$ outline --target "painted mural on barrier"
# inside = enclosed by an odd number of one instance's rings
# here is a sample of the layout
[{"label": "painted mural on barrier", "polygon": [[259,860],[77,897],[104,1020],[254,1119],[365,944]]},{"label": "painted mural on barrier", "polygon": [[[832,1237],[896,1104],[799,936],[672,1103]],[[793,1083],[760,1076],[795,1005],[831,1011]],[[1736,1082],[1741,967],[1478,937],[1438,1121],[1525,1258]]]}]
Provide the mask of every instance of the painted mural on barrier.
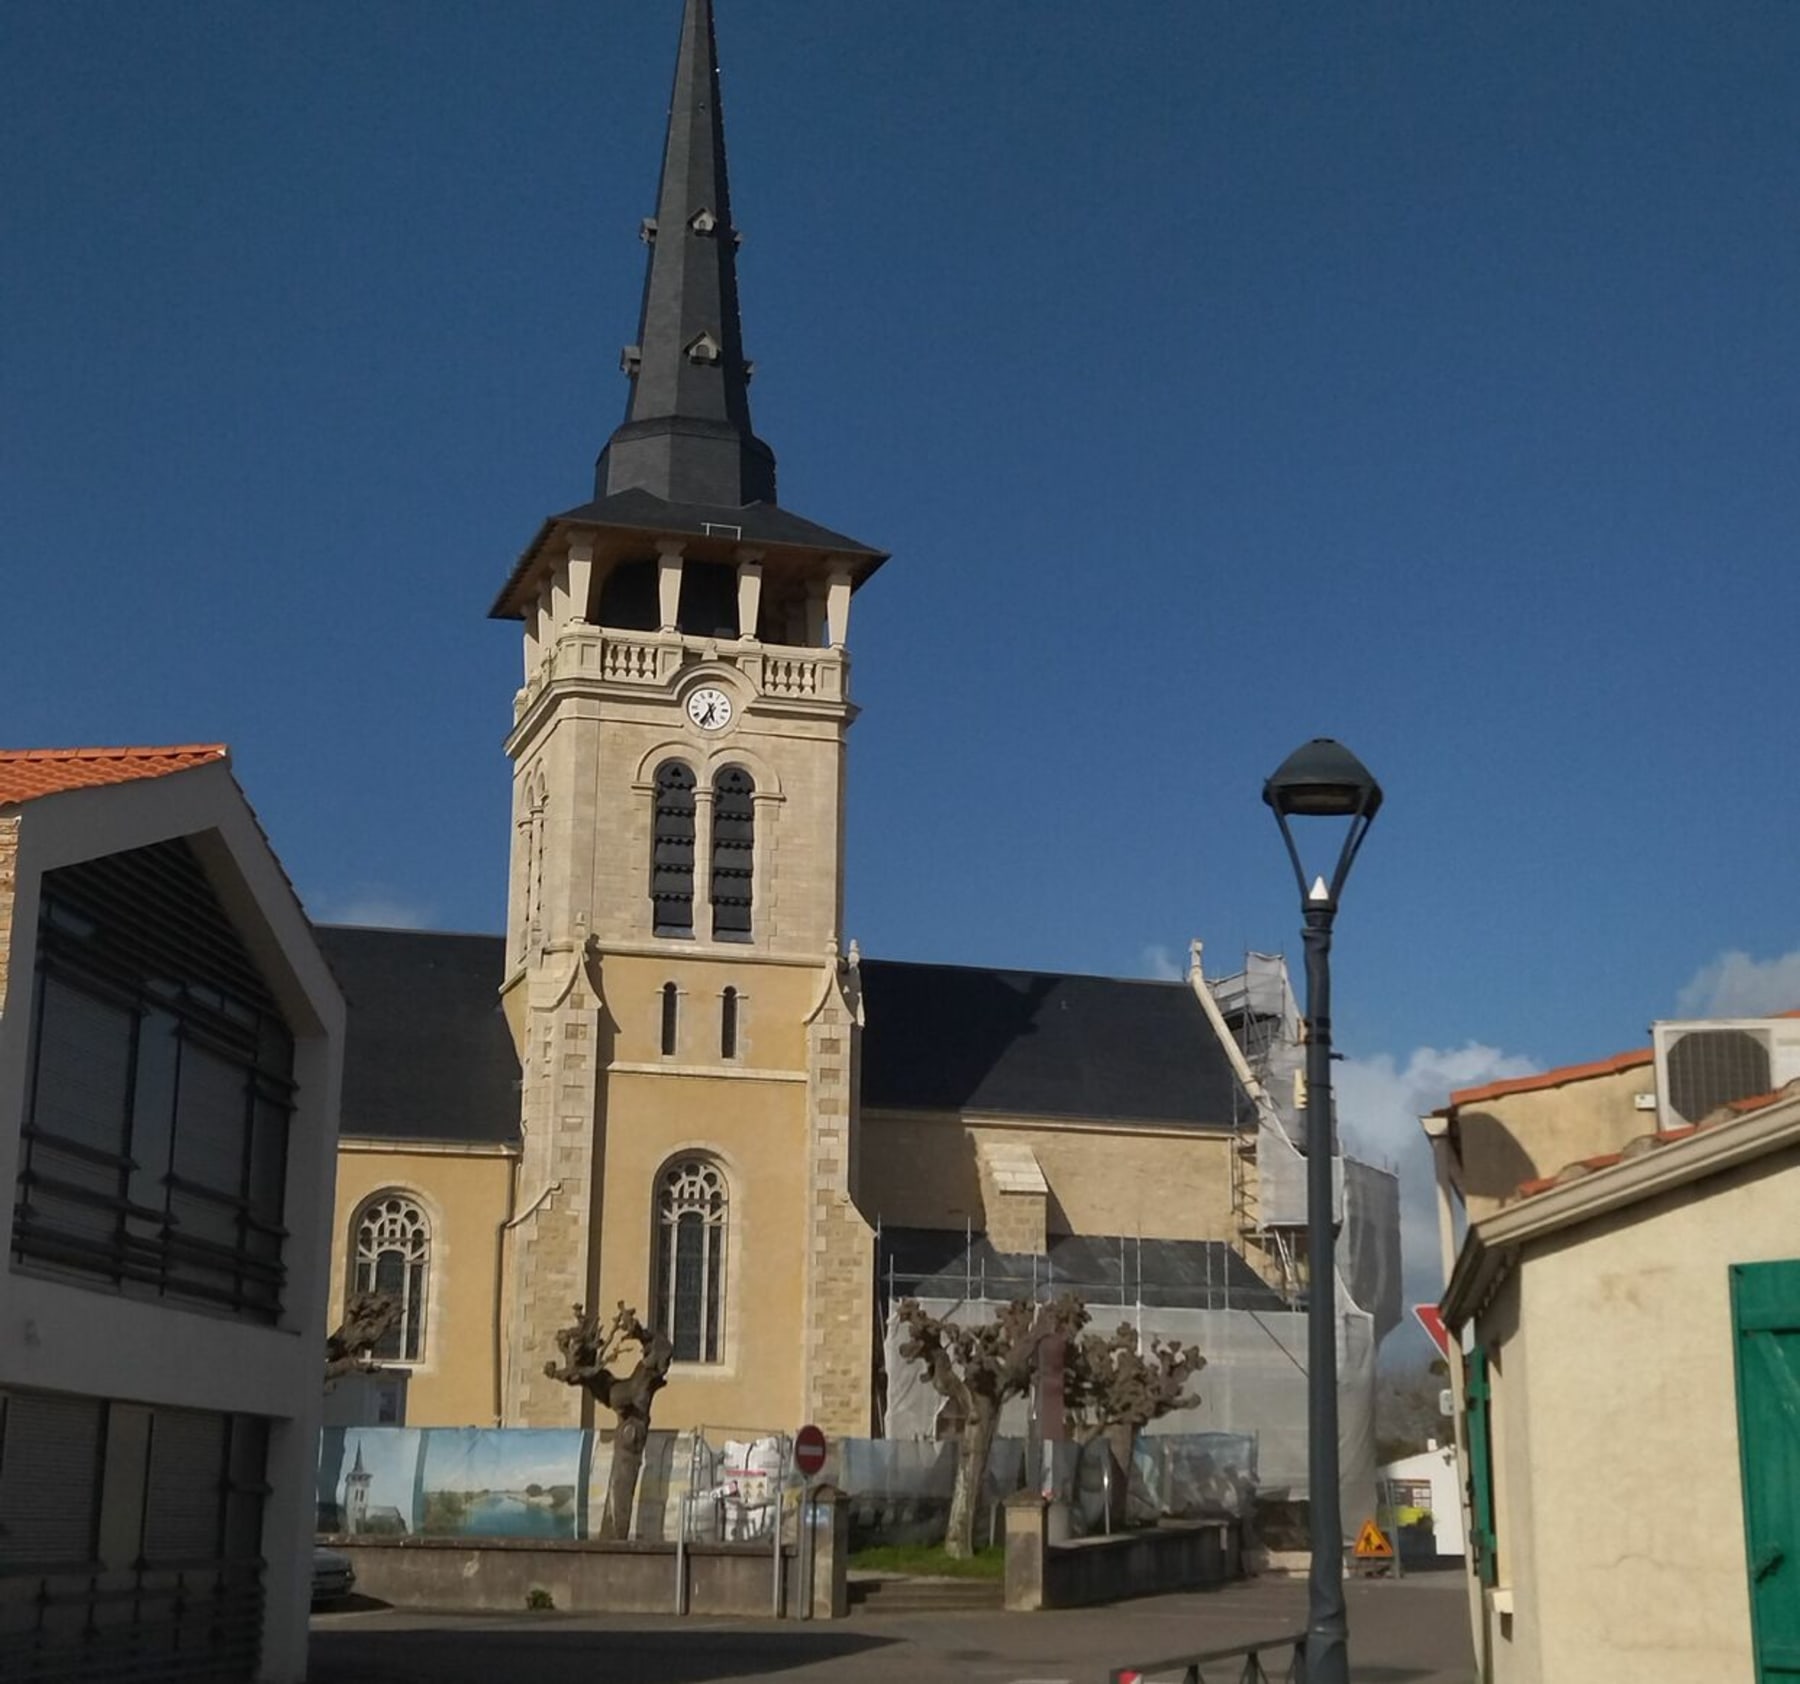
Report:
[{"label": "painted mural on barrier", "polygon": [[335,1427],[322,1432],[318,1487],[318,1528],[327,1533],[372,1536],[407,1536],[419,1532],[422,1507],[420,1481],[423,1436],[420,1429]]},{"label": "painted mural on barrier", "polygon": [[317,1494],[319,1531],[350,1536],[466,1536],[573,1539],[585,1536],[591,1435],[578,1429],[429,1429],[341,1427],[322,1432]]},{"label": "painted mural on barrier", "polygon": [[426,1436],[419,1482],[423,1496],[421,1529],[426,1535],[574,1540],[586,1536],[587,1476],[586,1461],[592,1436],[579,1429],[435,1429]]}]

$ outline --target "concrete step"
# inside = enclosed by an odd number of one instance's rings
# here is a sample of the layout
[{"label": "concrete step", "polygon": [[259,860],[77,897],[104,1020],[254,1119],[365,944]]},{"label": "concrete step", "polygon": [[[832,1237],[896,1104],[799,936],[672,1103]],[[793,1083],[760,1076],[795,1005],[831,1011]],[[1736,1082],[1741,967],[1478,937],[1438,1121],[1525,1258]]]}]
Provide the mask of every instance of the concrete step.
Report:
[{"label": "concrete step", "polygon": [[847,1584],[851,1614],[864,1613],[872,1615],[998,1611],[1004,1607],[1003,1585],[993,1580],[899,1576],[853,1576]]}]

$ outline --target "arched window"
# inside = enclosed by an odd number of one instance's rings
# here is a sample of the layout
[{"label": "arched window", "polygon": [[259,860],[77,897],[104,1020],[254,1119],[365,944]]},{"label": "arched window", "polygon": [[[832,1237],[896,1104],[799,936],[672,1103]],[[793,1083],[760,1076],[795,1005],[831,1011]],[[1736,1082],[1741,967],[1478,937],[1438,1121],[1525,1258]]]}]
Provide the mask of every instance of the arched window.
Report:
[{"label": "arched window", "polygon": [[651,884],[654,933],[659,936],[691,937],[693,933],[694,846],[695,834],[695,775],[689,767],[677,760],[661,764],[656,774],[656,797]]},{"label": "arched window", "polygon": [[423,1358],[431,1238],[429,1220],[418,1204],[401,1193],[388,1192],[371,1199],[360,1211],[356,1225],[353,1274],[354,1290],[379,1292],[395,1300],[400,1307],[400,1320],[372,1349],[376,1360],[416,1362]]},{"label": "arched window", "polygon": [[737,1057],[739,1012],[739,995],[735,987],[726,987],[723,992],[721,1006],[721,1058],[728,1060]]},{"label": "arched window", "polygon": [[678,1044],[679,992],[676,984],[672,981],[665,984],[661,992],[661,1010],[660,1049],[663,1056],[670,1057],[676,1053]]},{"label": "arched window", "polygon": [[653,1292],[655,1329],[670,1336],[676,1361],[713,1363],[722,1360],[723,1276],[728,1200],[724,1178],[717,1166],[704,1158],[686,1157],[671,1163],[662,1173],[658,1184],[656,1270]]},{"label": "arched window", "polygon": [[745,941],[751,940],[754,843],[754,782],[745,769],[727,766],[715,778],[712,830],[711,902],[714,940]]}]

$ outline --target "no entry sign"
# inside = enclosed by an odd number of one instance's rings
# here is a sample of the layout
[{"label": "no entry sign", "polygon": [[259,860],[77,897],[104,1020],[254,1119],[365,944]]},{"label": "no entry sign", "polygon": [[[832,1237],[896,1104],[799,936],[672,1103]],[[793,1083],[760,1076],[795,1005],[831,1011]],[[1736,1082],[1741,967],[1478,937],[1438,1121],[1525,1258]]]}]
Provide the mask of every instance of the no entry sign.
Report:
[{"label": "no entry sign", "polygon": [[1423,1329],[1436,1345],[1443,1357],[1448,1358],[1450,1351],[1450,1336],[1436,1304],[1423,1304],[1413,1306],[1413,1314]]},{"label": "no entry sign", "polygon": [[827,1440],[822,1430],[815,1425],[809,1424],[799,1429],[794,1441],[794,1464],[801,1474],[809,1478],[817,1474],[823,1469],[827,1454]]}]

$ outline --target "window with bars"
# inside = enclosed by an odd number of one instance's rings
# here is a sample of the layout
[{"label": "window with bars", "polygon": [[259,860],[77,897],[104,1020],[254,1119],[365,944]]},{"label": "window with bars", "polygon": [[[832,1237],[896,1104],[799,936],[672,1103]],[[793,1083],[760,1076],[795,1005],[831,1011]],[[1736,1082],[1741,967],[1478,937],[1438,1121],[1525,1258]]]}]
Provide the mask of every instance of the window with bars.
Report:
[{"label": "window with bars", "polygon": [[681,761],[668,761],[659,766],[655,778],[655,807],[652,845],[651,894],[654,934],[667,937],[692,937],[693,931],[695,817],[695,774]]},{"label": "window with bars", "polygon": [[424,1360],[426,1311],[430,1271],[431,1231],[428,1217],[418,1203],[400,1192],[382,1192],[363,1206],[356,1221],[352,1291],[381,1293],[399,1306],[398,1320],[371,1350],[377,1361],[415,1363]]},{"label": "window with bars", "polygon": [[740,767],[728,767],[720,771],[714,781],[710,894],[714,940],[750,941],[752,933],[752,904],[755,834],[755,784],[749,773]]},{"label": "window with bars", "polygon": [[724,1268],[729,1200],[725,1180],[717,1165],[705,1158],[687,1156],[668,1165],[658,1178],[656,1276],[653,1286],[654,1327],[670,1337],[676,1362],[716,1363],[722,1360]]},{"label": "window with bars", "polygon": [[21,1167],[15,1193],[14,1258],[21,1263],[272,1322],[282,1309],[288,1140],[294,1093],[292,1037],[272,995],[187,842],[176,840],[47,872],[43,880]]},{"label": "window with bars", "polygon": [[37,1678],[148,1677],[248,1684],[259,1672],[268,1425],[263,1419],[63,1394],[0,1391],[0,1580],[10,1588],[0,1599],[0,1675]]}]

